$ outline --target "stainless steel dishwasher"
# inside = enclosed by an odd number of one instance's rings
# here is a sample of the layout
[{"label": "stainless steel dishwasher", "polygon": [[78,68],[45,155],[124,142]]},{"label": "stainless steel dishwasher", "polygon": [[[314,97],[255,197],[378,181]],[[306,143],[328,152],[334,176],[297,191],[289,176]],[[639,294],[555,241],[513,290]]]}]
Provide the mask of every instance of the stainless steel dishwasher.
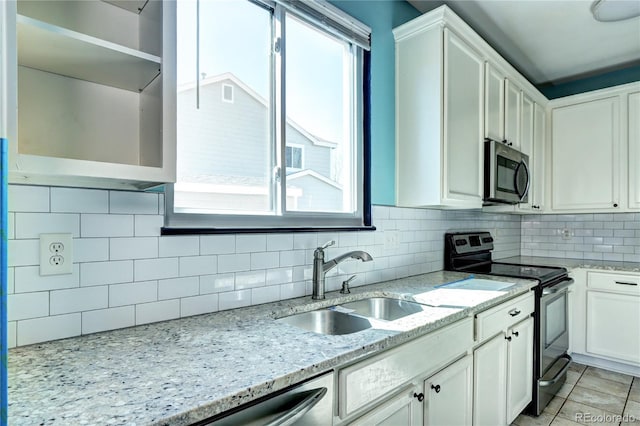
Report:
[{"label": "stainless steel dishwasher", "polygon": [[197,426],[287,426],[291,425],[302,426],[325,426],[332,423],[334,391],[333,371],[293,386],[265,397],[215,416],[209,419],[196,423]]}]

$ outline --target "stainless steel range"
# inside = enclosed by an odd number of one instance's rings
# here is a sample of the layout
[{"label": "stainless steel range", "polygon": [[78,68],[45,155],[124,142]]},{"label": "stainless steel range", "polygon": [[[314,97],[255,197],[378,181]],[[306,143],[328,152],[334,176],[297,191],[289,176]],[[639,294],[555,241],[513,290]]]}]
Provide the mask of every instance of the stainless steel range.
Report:
[{"label": "stainless steel range", "polygon": [[573,283],[573,279],[569,277],[565,268],[497,262],[492,260],[493,238],[489,232],[445,233],[445,270],[471,273],[504,276],[536,280],[540,283],[535,289],[534,336],[533,399],[526,411],[532,414],[539,415],[555,395],[566,380],[566,373],[572,358],[567,354],[569,338],[568,323],[568,287]]}]

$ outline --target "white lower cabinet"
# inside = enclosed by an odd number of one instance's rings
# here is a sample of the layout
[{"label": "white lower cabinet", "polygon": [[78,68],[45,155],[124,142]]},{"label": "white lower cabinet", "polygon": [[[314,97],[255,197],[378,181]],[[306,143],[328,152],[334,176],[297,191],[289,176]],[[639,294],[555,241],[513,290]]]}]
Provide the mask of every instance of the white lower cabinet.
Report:
[{"label": "white lower cabinet", "polygon": [[425,397],[424,412],[424,425],[431,426],[452,426],[471,425],[473,400],[472,385],[473,373],[473,359],[472,355],[468,355],[431,377],[424,382],[424,393]]},{"label": "white lower cabinet", "polygon": [[418,394],[419,388],[414,386],[409,388],[388,400],[362,417],[351,423],[354,426],[405,426],[418,425],[422,424],[422,405],[417,403],[416,399]]},{"label": "white lower cabinet", "polygon": [[[476,316],[478,335],[480,344],[474,351],[473,422],[474,426],[493,426],[510,424],[531,401],[533,381],[533,319],[530,315],[533,311],[533,294],[530,293],[502,304]],[[497,325],[501,325],[501,329],[496,330]]]}]

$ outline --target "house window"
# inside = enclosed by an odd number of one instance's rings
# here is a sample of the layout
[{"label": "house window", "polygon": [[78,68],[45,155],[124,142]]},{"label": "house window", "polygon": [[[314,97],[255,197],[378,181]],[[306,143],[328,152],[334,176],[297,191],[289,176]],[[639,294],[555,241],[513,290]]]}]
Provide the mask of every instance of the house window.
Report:
[{"label": "house window", "polygon": [[199,0],[177,2],[177,182],[167,188],[166,227],[266,228],[366,226],[369,208],[364,188],[368,179],[365,161],[364,125],[365,59],[369,44],[369,29],[325,1],[303,2],[292,0]]},{"label": "house window", "polygon": [[234,101],[234,90],[233,92],[234,87],[232,85],[226,84],[222,84],[222,99],[224,102],[233,103]]},{"label": "house window", "polygon": [[303,169],[303,158],[304,152],[302,146],[297,146],[287,145],[285,148],[285,162],[287,170],[298,170]]}]

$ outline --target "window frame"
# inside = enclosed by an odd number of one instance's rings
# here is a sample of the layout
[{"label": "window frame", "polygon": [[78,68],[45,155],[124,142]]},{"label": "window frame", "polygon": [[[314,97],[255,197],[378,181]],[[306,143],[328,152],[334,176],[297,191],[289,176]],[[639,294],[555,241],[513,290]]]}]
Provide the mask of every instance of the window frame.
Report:
[{"label": "window frame", "polygon": [[[370,52],[355,43],[350,42],[351,57],[352,99],[351,141],[355,142],[353,158],[354,170],[355,211],[351,213],[286,211],[286,197],[281,194],[286,188],[287,172],[285,151],[287,146],[298,146],[298,144],[288,144],[286,140],[286,118],[285,85],[286,77],[284,43],[286,35],[285,18],[287,14],[292,14],[295,18],[324,32],[328,35],[339,39],[335,31],[331,31],[304,15],[296,12],[292,7],[284,7],[282,3],[290,0],[280,0],[273,2],[258,0],[247,0],[272,12],[272,39],[275,44],[271,54],[272,86],[272,105],[274,129],[272,148],[276,159],[276,164],[280,164],[279,179],[272,179],[272,197],[274,201],[274,212],[260,214],[174,213],[174,184],[165,185],[165,225],[161,230],[163,235],[198,233],[276,232],[373,229],[371,221],[370,184]],[[315,2],[323,7],[336,8],[321,0]],[[278,48],[275,40],[280,40]]]}]

